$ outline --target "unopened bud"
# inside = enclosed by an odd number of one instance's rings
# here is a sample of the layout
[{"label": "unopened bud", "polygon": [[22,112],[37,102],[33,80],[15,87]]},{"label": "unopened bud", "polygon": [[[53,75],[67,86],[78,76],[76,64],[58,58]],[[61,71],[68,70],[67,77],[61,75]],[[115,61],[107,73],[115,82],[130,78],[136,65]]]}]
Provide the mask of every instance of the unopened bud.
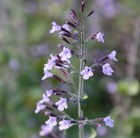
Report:
[{"label": "unopened bud", "polygon": [[77,26],[73,23],[69,21],[65,22],[72,27],[75,28],[77,28]]},{"label": "unopened bud", "polygon": [[59,48],[63,49],[63,47],[66,47],[62,44],[59,44],[58,47]]},{"label": "unopened bud", "polygon": [[71,17],[76,20],[78,16],[77,15],[76,11],[73,9],[71,9],[71,13],[69,13],[73,16]]},{"label": "unopened bud", "polygon": [[62,40],[66,42],[66,43],[70,45],[70,43],[65,37],[61,37]]},{"label": "unopened bud", "polygon": [[85,2],[86,1],[82,1],[81,6],[81,12],[83,13],[84,12]]},{"label": "unopened bud", "polygon": [[91,16],[94,12],[94,10],[93,10],[89,12],[87,16],[87,17]]}]

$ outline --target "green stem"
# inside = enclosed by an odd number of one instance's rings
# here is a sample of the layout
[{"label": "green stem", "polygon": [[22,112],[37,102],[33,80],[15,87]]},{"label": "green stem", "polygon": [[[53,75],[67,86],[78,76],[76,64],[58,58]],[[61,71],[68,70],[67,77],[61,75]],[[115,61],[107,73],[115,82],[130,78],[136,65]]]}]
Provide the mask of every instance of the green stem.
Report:
[{"label": "green stem", "polygon": [[[80,61],[80,65],[79,72],[81,72],[84,68],[84,60],[85,50],[84,35],[84,26],[83,17],[81,14],[81,18],[80,31],[80,54],[81,56]],[[80,99],[78,99],[78,116],[79,118],[83,117],[83,112],[81,108],[81,100],[83,96],[84,86],[84,81],[81,75],[79,77],[79,86],[78,97],[80,97]],[[79,138],[83,138],[84,136],[84,126],[80,125],[82,126],[79,125]]]}]

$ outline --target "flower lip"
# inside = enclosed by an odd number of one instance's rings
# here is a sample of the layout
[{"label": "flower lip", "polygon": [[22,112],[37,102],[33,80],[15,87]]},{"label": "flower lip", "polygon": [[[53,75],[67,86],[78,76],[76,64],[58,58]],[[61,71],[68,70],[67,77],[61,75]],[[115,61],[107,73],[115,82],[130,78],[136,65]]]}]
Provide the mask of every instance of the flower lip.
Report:
[{"label": "flower lip", "polygon": [[57,120],[56,122],[57,118],[58,117],[50,116],[49,115],[49,119],[44,123],[50,126],[51,127],[53,127],[57,125]]},{"label": "flower lip", "polygon": [[47,125],[42,125],[41,127],[40,134],[39,132],[40,136],[45,136],[49,134],[53,129],[54,128]]},{"label": "flower lip", "polygon": [[84,71],[83,69],[80,73],[83,77],[83,79],[88,80],[86,79],[90,79],[88,78],[93,76],[92,68],[87,66],[85,66]]},{"label": "flower lip", "polygon": [[67,100],[68,99],[64,98],[61,97],[59,101],[54,104],[56,105],[58,110],[60,111],[64,111],[63,110],[68,108]]},{"label": "flower lip", "polygon": [[71,57],[72,56],[71,51],[69,48],[63,47],[63,50],[59,55],[62,61],[66,61],[69,62],[69,60]]},{"label": "flower lip", "polygon": [[109,63],[107,63],[102,66],[102,70],[103,74],[110,76],[111,76],[113,72],[114,72]]},{"label": "flower lip", "polygon": [[53,74],[47,70],[45,68],[44,70],[44,77],[43,75],[42,80],[44,80],[48,78],[53,77]]},{"label": "flower lip", "polygon": [[61,30],[61,26],[57,25],[56,22],[53,21],[51,24],[52,24],[52,30],[51,28],[50,33],[55,33],[53,32],[60,31]]},{"label": "flower lip", "polygon": [[105,33],[98,32],[96,35],[97,42],[98,41],[104,43],[104,38],[103,40],[104,34]]},{"label": "flower lip", "polygon": [[116,57],[116,51],[114,49],[108,56],[109,59],[116,61],[118,61],[118,59]]},{"label": "flower lip", "polygon": [[112,120],[110,116],[105,117],[107,118],[103,118],[103,122],[104,121],[106,126],[113,127],[114,127],[114,120]]},{"label": "flower lip", "polygon": [[68,129],[71,125],[71,120],[63,120],[59,122],[59,129],[62,130]]}]

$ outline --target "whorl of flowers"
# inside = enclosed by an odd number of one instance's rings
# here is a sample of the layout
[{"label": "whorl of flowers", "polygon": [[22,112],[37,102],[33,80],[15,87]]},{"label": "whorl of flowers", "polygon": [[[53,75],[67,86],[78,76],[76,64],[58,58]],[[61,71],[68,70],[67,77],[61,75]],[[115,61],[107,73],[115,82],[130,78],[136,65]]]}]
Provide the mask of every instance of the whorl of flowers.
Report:
[{"label": "whorl of flowers", "polygon": [[[85,2],[82,0],[80,14],[72,9],[70,13],[71,17],[68,21],[62,25],[58,25],[54,20],[52,23],[52,28],[49,33],[58,33],[59,38],[63,41],[64,44],[60,44],[58,45],[60,52],[54,56],[52,54],[45,65],[44,63],[44,74],[42,80],[49,79],[47,78],[52,78],[57,80],[61,83],[65,83],[67,85],[74,83],[71,73],[75,73],[79,76],[79,80],[83,82],[93,77],[94,77],[95,71],[97,67],[102,69],[102,74],[110,76],[114,72],[110,64],[109,60],[118,61],[116,57],[116,51],[113,50],[111,53],[97,60],[90,65],[85,63],[84,61],[86,57],[85,52],[85,43],[91,40],[92,41],[94,40],[99,42],[104,43],[104,33],[100,32],[97,32],[89,37],[85,38],[84,33],[84,27],[85,21],[95,12],[91,10],[88,14],[84,13],[85,6]],[[114,121],[108,116],[104,118],[99,118],[91,120],[81,115],[78,115],[77,120],[73,118],[65,112],[69,107],[71,102],[80,105],[80,101],[81,101],[84,95],[81,91],[82,90],[81,85],[75,91],[76,92],[72,92],[59,88],[48,90],[43,94],[42,98],[36,105],[35,113],[40,113],[38,112],[43,111],[49,118],[41,128],[40,135],[43,136],[48,135],[52,131],[54,127],[58,126],[60,131],[65,130],[74,125],[82,126],[87,125],[92,125],[98,127],[105,125],[110,127],[114,127]],[[72,60],[70,59],[78,58],[80,65],[79,70],[72,64]],[[64,75],[65,80],[58,76],[53,73],[52,70],[54,68]],[[81,113],[81,109],[77,109],[80,111]]]}]

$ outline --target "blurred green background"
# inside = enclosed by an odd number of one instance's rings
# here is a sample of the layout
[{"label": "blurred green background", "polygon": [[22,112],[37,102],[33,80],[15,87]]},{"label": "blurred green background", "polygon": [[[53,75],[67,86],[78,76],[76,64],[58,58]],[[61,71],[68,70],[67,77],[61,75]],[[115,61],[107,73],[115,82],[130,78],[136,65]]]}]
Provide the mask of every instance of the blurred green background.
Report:
[{"label": "blurred green background", "polygon": [[[34,112],[36,106],[36,102],[41,98],[42,94],[46,89],[50,89],[57,85],[57,82],[47,80],[42,82],[41,78],[43,75],[43,67],[51,53],[53,54],[57,53],[57,45],[61,42],[56,34],[50,36],[49,31],[51,28],[51,22],[55,21],[60,25],[65,23],[65,19],[69,19],[69,12],[71,8],[79,9],[80,5],[80,0],[4,0],[0,0],[0,138],[41,138],[38,134],[41,125],[47,118],[41,113],[36,115]],[[94,9],[95,13],[87,22],[87,36],[98,31],[104,32],[105,36],[105,43],[103,44],[93,41],[89,42],[87,46],[88,48],[88,53],[89,63],[91,63],[98,57],[109,53],[113,50],[117,51],[118,62],[112,65],[115,73],[110,77],[102,75],[101,71],[97,71],[94,78],[87,81],[86,82],[85,90],[90,98],[86,101],[87,107],[85,110],[85,116],[91,118],[104,117],[110,114],[115,121],[115,127],[112,129],[103,127],[97,130],[98,135],[97,138],[140,138],[140,77],[140,29],[140,0],[86,0],[87,3],[86,8],[87,11]],[[69,132],[71,138],[77,138],[77,131],[74,131],[76,127],[72,127]],[[76,114],[76,108],[71,107],[68,112]],[[86,134],[88,138],[90,133],[90,129],[86,127]]]}]

